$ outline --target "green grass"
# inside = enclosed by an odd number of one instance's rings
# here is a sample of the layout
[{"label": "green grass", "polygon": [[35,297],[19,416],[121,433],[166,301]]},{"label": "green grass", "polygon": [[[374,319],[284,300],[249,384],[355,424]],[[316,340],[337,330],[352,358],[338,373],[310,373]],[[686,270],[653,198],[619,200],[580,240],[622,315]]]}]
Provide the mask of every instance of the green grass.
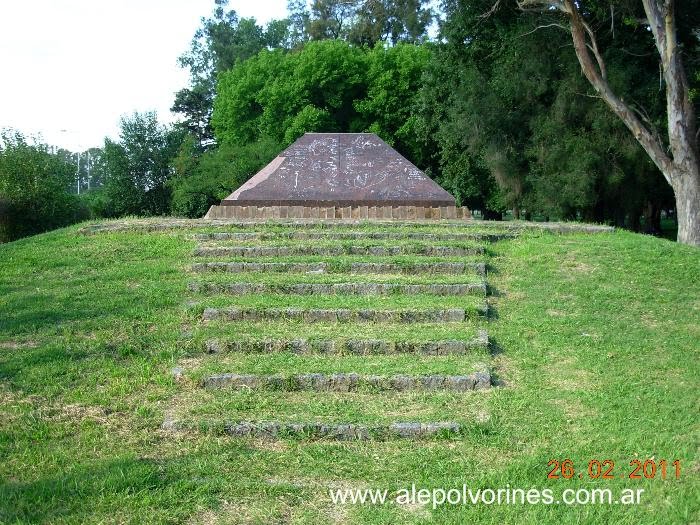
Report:
[{"label": "green grass", "polygon": [[[281,339],[386,339],[402,341],[469,340],[476,336],[477,328],[486,324],[482,321],[471,319],[461,323],[427,323],[395,324],[363,323],[359,332],[356,325],[349,323],[306,323],[290,320],[283,322],[248,322],[244,321],[228,322],[212,321],[203,326],[197,326],[196,339],[216,337],[228,338],[241,337],[256,339],[274,338]],[[195,327],[196,316],[191,321]]]},{"label": "green grass", "polygon": [[271,285],[284,284],[312,283],[324,284],[347,283],[360,283],[365,282],[395,284],[445,284],[478,283],[483,282],[483,277],[474,273],[467,272],[455,275],[445,274],[369,274],[329,273],[309,275],[301,273],[292,273],[288,274],[271,272],[258,272],[232,273],[216,271],[201,273],[191,273],[189,282],[229,283],[236,282],[262,283]]},{"label": "green grass", "polygon": [[[364,324],[353,332],[350,324],[248,323],[199,323],[188,301],[207,302],[207,296],[186,292],[187,281],[198,280],[293,282],[348,282],[349,275],[205,274],[194,276],[187,271],[195,243],[189,230],[107,233],[83,237],[74,227],[0,246],[0,523],[545,523],[686,524],[700,521],[699,442],[700,251],[660,239],[628,233],[556,235],[534,232],[489,246],[492,319],[487,326],[493,342],[492,356],[476,351],[465,356],[327,356],[203,354],[200,342],[211,336],[354,338],[469,339],[485,321],[411,326]],[[504,386],[485,392],[452,393],[438,392],[328,394],[308,392],[207,392],[197,387],[198,378],[209,372],[277,373],[349,371],[381,374],[463,371],[485,359]],[[413,483],[424,488],[480,487],[501,488],[644,488],[640,506],[491,505],[463,506],[332,505],[328,488],[405,488]],[[385,423],[398,420],[464,422],[467,431],[459,437],[413,442],[398,440],[358,442],[294,439],[275,441],[230,438],[219,433],[225,421],[242,419],[296,421],[312,419],[325,422]],[[681,459],[681,479],[547,480],[548,460],[571,458],[582,472],[590,459],[613,459],[618,477],[629,472],[632,458]],[[465,276],[377,276],[385,282],[463,282]],[[175,433],[159,430],[165,417],[182,417],[191,424],[191,431]],[[270,297],[212,299],[268,304]],[[439,227],[392,227],[392,231],[439,231]],[[398,295],[374,299],[396,306],[407,298]],[[174,381],[170,371],[177,365],[186,372],[182,381]],[[462,228],[467,232],[489,229],[478,224]],[[296,297],[320,305],[325,299]],[[356,230],[371,231],[379,227],[360,225]],[[437,298],[419,297],[424,306]],[[360,282],[373,276],[352,276]]]},{"label": "green grass", "polygon": [[227,256],[195,257],[192,261],[196,263],[215,262],[237,262],[270,263],[276,262],[283,263],[307,263],[326,262],[329,272],[350,272],[350,264],[355,263],[387,263],[409,268],[415,265],[420,265],[443,262],[457,262],[474,263],[483,262],[484,257],[479,255],[469,256],[448,256],[444,257],[436,256],[407,255],[387,256],[353,255],[327,256],[317,255],[294,255],[275,257],[277,256],[249,257]]},{"label": "green grass", "polygon": [[196,360],[196,367],[190,366],[194,371],[187,376],[195,380],[200,379],[204,376],[224,372],[267,375],[280,374],[320,373],[331,374],[335,372],[342,373],[355,373],[367,375],[427,375],[431,374],[462,375],[473,372],[475,363],[486,363],[489,357],[485,351],[474,351],[468,356],[442,356],[438,358],[426,356],[405,355],[395,356],[372,356],[371,360],[364,356],[302,356],[286,353],[259,355],[255,354],[239,355],[232,354],[203,356]]},{"label": "green grass", "polygon": [[484,305],[484,297],[463,296],[407,295],[397,294],[373,296],[369,295],[299,295],[267,294],[245,295],[234,296],[222,294],[198,297],[199,307],[195,309],[195,314],[200,313],[204,306],[217,308],[234,307],[261,309],[270,308],[285,308],[292,307],[306,309],[348,309],[355,310],[366,309],[389,310],[403,309],[410,310],[442,309],[447,308],[462,308],[466,310],[473,310]]},{"label": "green grass", "polygon": [[258,239],[239,240],[229,239],[221,240],[215,239],[197,240],[197,245],[203,247],[287,247],[303,249],[311,247],[316,248],[342,248],[347,251],[353,248],[390,247],[400,247],[406,250],[418,251],[435,246],[443,247],[471,249],[488,247],[486,243],[474,240],[423,240],[401,239],[343,239],[339,240],[319,239],[299,240],[282,238],[284,239]]},{"label": "green grass", "polygon": [[[394,421],[404,419],[407,413],[411,414],[411,421],[430,422],[448,420],[476,428],[479,415],[484,414],[489,401],[489,393],[479,392],[452,393],[448,392],[386,392],[376,393],[366,390],[355,393],[311,392],[255,390],[206,390],[194,388],[182,393],[171,415],[187,429],[197,429],[202,425],[210,432],[220,432],[227,422],[243,420],[294,422],[308,421],[311,415],[316,422],[338,424],[357,423],[369,426],[390,424]],[[382,403],[377,402],[378,397],[382,397]]]}]

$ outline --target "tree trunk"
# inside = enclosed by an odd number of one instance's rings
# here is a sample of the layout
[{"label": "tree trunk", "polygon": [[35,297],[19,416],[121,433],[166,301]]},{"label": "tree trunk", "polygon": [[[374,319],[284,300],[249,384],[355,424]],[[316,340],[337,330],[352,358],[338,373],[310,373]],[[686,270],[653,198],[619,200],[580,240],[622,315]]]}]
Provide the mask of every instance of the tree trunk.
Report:
[{"label": "tree trunk", "polygon": [[696,246],[700,246],[700,177],[696,170],[696,174],[681,173],[675,174],[674,179],[676,182],[673,187],[675,196],[678,230],[678,234],[677,238],[678,242]]}]

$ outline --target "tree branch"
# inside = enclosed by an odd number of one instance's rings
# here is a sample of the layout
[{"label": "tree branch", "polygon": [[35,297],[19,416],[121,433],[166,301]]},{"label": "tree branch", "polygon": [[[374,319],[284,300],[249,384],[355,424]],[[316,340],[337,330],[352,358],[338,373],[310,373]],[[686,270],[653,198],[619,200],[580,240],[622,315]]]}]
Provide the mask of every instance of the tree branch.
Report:
[{"label": "tree branch", "polygon": [[538,26],[534,29],[533,30],[518,36],[518,38],[521,38],[525,36],[530,35],[536,31],[543,29],[547,27],[557,27],[564,30],[564,31],[568,31],[570,29],[560,24],[553,23],[551,24],[547,24],[539,26]]},{"label": "tree branch", "polygon": [[531,34],[539,30],[539,29],[551,27],[558,27],[568,32],[568,28],[560,24],[556,23],[550,23],[552,24],[541,25],[536,27],[532,30],[520,35],[519,35],[518,39]]},{"label": "tree branch", "polygon": [[500,6],[500,1],[502,0],[496,0],[496,1],[488,11],[479,16],[480,19],[486,19],[488,18],[497,11]]},{"label": "tree branch", "polygon": [[590,44],[588,47],[592,50],[598,64],[602,78],[606,81],[607,77],[606,68],[603,60],[598,48],[596,39],[594,34],[589,25],[581,17],[580,19],[582,24],[589,36]]},{"label": "tree branch", "polygon": [[[606,103],[628,128],[663,174],[667,181],[671,184],[670,173],[671,160],[666,153],[662,144],[642,123],[633,110],[614,93],[603,74],[605,70],[605,65],[599,52],[596,52],[598,46],[592,45],[593,49],[589,50],[587,36],[591,37],[592,31],[583,20],[574,0],[563,0],[560,9],[569,16],[571,33],[575,51],[584,74],[596,91]],[[526,2],[535,2],[538,0],[522,0]],[[595,61],[591,56],[590,51],[595,55]]]}]

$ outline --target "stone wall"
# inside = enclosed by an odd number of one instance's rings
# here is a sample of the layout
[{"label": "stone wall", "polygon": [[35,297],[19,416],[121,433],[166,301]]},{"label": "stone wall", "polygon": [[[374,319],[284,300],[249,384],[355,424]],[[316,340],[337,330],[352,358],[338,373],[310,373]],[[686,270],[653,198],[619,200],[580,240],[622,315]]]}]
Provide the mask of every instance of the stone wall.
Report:
[{"label": "stone wall", "polygon": [[336,207],[284,206],[268,206],[264,207],[252,206],[218,205],[211,206],[204,219],[280,219],[293,218],[316,219],[354,219],[377,220],[425,220],[458,219],[468,220],[472,218],[470,211],[465,207],[448,206],[436,207],[408,206],[358,206]]}]

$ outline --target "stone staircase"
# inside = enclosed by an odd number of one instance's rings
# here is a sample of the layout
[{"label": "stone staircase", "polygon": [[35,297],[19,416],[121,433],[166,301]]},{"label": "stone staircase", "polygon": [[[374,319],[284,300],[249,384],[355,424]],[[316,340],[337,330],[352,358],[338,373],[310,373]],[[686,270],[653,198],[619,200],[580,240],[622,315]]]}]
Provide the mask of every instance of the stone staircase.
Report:
[{"label": "stone staircase", "polygon": [[409,439],[459,436],[488,418],[487,398],[492,386],[488,332],[489,316],[487,276],[488,243],[515,237],[518,233],[470,225],[397,223],[366,225],[339,223],[230,223],[216,223],[190,236],[197,242],[189,267],[191,300],[188,311],[193,353],[173,370],[182,393],[168,412],[163,428],[170,431],[202,431],[239,437],[353,439]]}]

